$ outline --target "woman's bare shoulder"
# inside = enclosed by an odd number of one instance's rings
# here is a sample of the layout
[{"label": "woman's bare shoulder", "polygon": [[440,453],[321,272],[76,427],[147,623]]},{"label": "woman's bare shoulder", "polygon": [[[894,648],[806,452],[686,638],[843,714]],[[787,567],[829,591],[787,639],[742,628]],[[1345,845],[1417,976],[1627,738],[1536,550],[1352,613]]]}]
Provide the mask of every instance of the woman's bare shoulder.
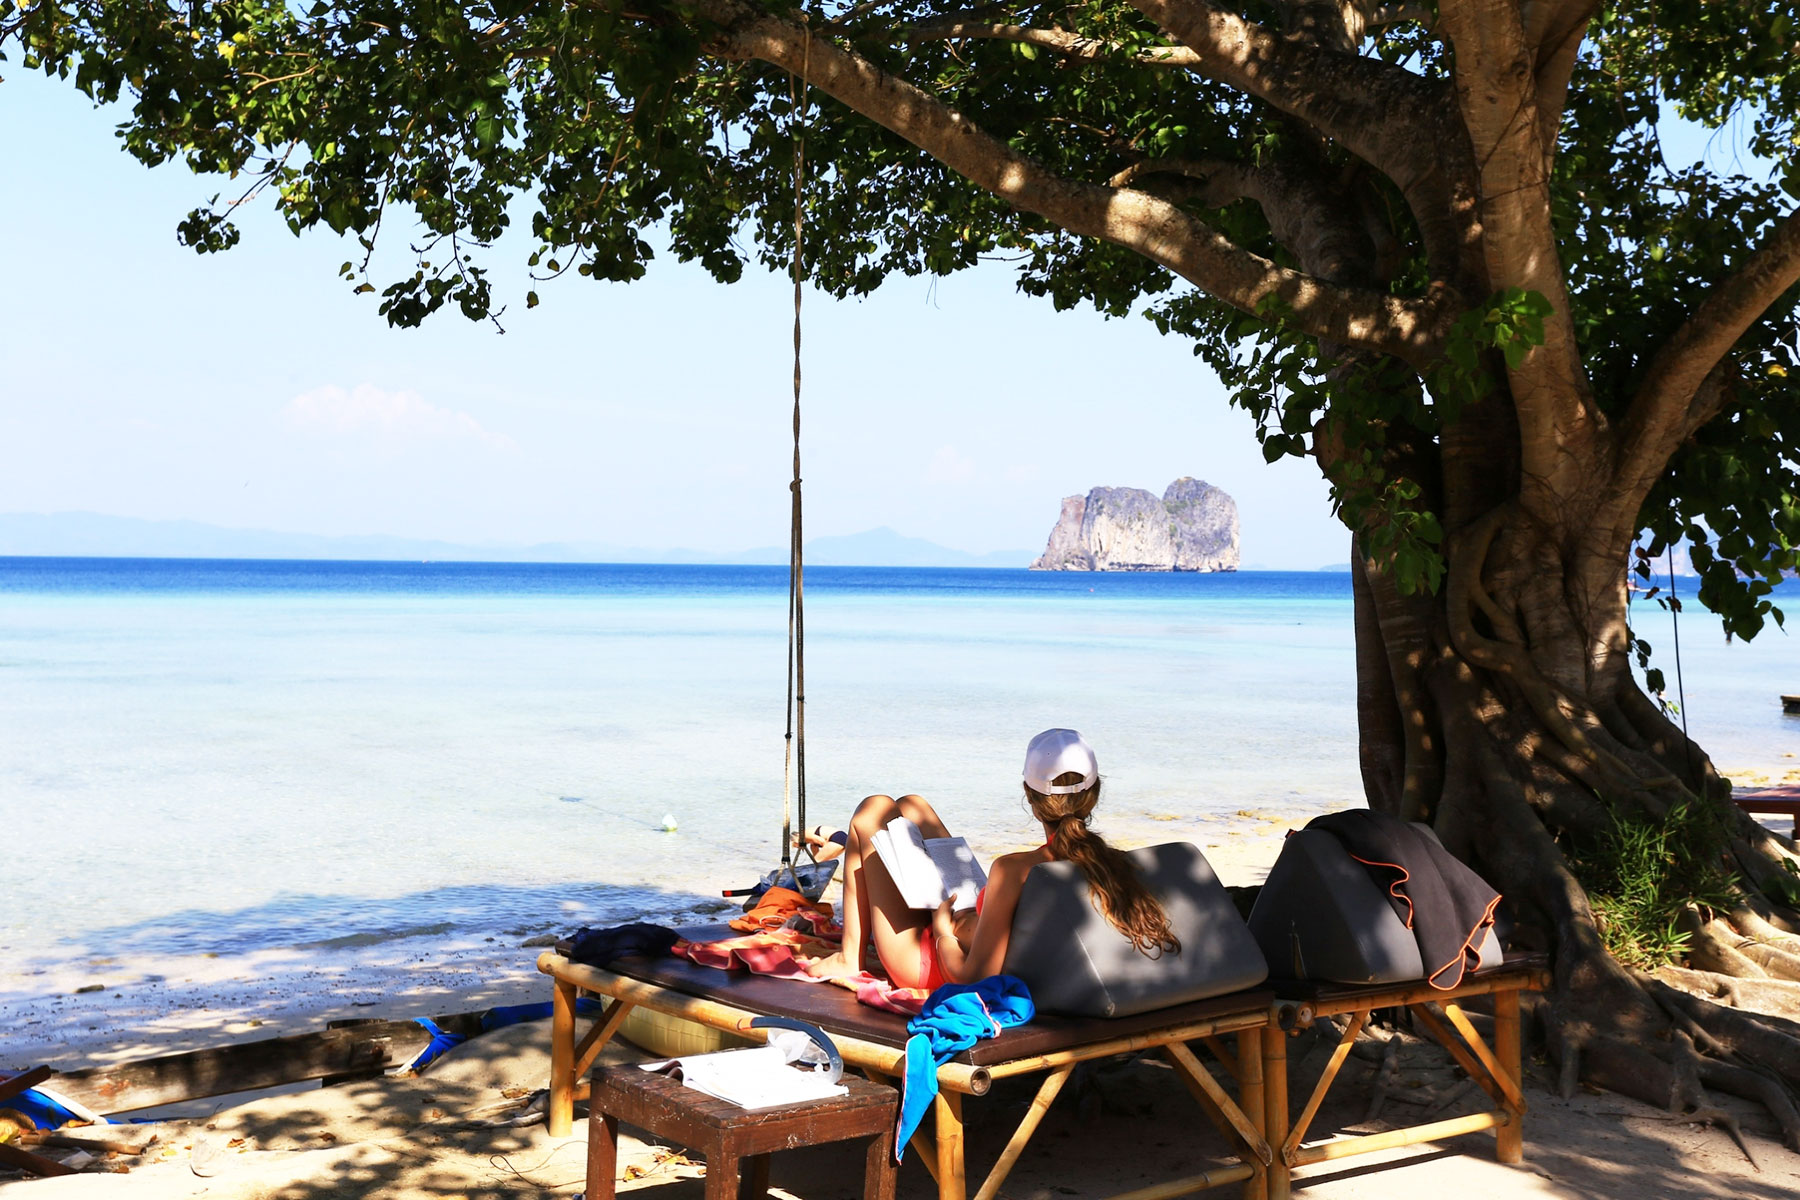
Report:
[{"label": "woman's bare shoulder", "polygon": [[1000,856],[993,861],[991,874],[1022,880],[1025,874],[1034,866],[1049,860],[1049,856],[1046,851],[1040,848],[1008,853]]}]

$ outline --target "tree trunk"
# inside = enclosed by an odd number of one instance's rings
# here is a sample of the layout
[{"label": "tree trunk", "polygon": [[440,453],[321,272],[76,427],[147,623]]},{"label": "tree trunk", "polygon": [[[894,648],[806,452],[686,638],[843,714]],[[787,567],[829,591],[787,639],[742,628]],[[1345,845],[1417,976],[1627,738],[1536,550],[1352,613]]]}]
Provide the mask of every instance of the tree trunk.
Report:
[{"label": "tree trunk", "polygon": [[[1579,1078],[1664,1106],[1712,1115],[1703,1088],[1776,1095],[1768,1070],[1800,1085],[1800,1028],[1775,1027],[1717,1002],[1747,995],[1733,990],[1735,979],[1798,978],[1800,913],[1789,907],[1794,847],[1735,809],[1727,782],[1638,685],[1629,667],[1625,547],[1609,564],[1505,502],[1448,535],[1446,584],[1436,596],[1401,596],[1377,564],[1357,555],[1355,622],[1363,773],[1370,808],[1425,822],[1502,892],[1520,943],[1550,953],[1555,983],[1542,1008],[1545,1040],[1567,1089]],[[1627,969],[1609,951],[1583,878],[1619,830],[1635,828],[1711,838],[1702,863],[1729,894],[1684,915],[1687,969],[1670,969],[1665,982]],[[1798,1150],[1800,1127],[1792,1106],[1764,1100]],[[1800,1013],[1800,983],[1790,1004]]]}]

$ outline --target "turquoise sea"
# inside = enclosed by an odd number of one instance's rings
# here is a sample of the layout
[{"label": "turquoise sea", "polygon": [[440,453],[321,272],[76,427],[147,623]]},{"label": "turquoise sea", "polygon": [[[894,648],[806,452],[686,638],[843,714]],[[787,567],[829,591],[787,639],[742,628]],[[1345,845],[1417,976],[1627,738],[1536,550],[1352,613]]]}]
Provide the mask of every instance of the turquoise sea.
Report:
[{"label": "turquoise sea", "polygon": [[[225,954],[275,946],[350,946],[426,932],[495,933],[699,912],[718,887],[745,884],[776,856],[782,795],[786,577],[783,568],[0,558],[0,948],[12,965],[60,963],[123,948],[149,955]],[[1025,740],[1050,724],[1080,728],[1097,747],[1107,784],[1100,827],[1127,842],[1183,836],[1245,808],[1298,815],[1358,800],[1349,580],[1347,574],[1097,575],[995,570],[817,568],[807,572],[808,822],[839,821],[864,793],[921,791],[978,844],[1005,850],[1027,834],[1016,783]],[[1800,718],[1782,716],[1776,694],[1800,691],[1795,641],[1773,629],[1751,645],[1727,646],[1710,614],[1691,606],[1682,618],[1683,677],[1693,732],[1722,765],[1786,770],[1800,745]],[[1645,605],[1637,621],[1674,678],[1668,613]]]}]

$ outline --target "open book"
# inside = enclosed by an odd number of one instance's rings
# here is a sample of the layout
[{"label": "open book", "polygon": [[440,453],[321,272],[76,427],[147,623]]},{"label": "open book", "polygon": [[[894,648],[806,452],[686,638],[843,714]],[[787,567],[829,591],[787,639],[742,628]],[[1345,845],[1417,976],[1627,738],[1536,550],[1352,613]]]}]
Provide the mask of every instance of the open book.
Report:
[{"label": "open book", "polygon": [[643,1063],[642,1069],[670,1074],[689,1087],[752,1110],[845,1095],[848,1088],[831,1080],[829,1074],[792,1065],[780,1047],[768,1045]]},{"label": "open book", "polygon": [[974,907],[978,891],[985,885],[987,877],[963,837],[924,839],[918,827],[904,817],[896,817],[870,839],[907,904],[914,909],[932,910],[949,897],[957,911]]}]

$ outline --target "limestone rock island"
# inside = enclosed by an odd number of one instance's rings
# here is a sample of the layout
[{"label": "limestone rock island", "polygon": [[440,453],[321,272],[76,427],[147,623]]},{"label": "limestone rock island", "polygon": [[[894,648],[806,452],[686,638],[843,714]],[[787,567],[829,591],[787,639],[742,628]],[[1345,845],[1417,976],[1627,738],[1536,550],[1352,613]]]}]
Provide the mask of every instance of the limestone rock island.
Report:
[{"label": "limestone rock island", "polygon": [[1239,526],[1236,503],[1228,493],[1192,477],[1183,477],[1171,483],[1160,499],[1145,489],[1098,487],[1083,496],[1064,497],[1058,522],[1050,534],[1044,554],[1030,565],[1033,570],[1129,571],[1236,571],[1239,563]]}]

